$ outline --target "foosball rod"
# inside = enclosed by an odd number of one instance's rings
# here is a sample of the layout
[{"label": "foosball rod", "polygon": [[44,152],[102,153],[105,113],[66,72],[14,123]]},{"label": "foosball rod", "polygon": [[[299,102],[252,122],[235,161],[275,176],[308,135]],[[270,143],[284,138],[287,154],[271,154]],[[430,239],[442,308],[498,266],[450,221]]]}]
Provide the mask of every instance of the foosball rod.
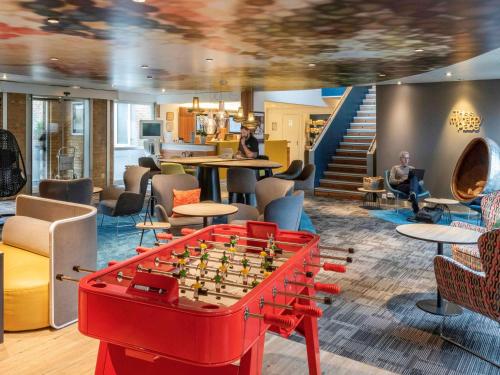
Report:
[{"label": "foosball rod", "polygon": [[321,268],[326,271],[330,271],[334,272],[345,273],[347,268],[343,265],[331,263],[326,262],[322,264],[315,264],[304,261],[303,265],[305,266]]},{"label": "foosball rod", "polygon": [[312,257],[319,258],[335,260],[344,261],[348,263],[352,263],[352,257],[347,256],[347,257],[334,256],[328,255],[319,255],[313,254]]},{"label": "foosball rod", "polygon": [[261,314],[250,313],[248,307],[245,310],[244,318],[246,322],[249,317],[261,319],[264,323],[281,327],[288,330],[294,328],[297,323],[297,319],[292,316],[276,315],[267,313]]},{"label": "foosball rod", "polygon": [[[166,271],[158,270],[150,268],[147,268],[140,265],[138,265],[137,268],[138,271],[163,275],[173,277],[175,277],[174,273]],[[249,285],[246,285],[233,282],[229,281],[225,281],[221,284],[224,285],[231,286],[240,288],[245,289],[249,288]],[[215,283],[212,279],[201,277],[200,275],[199,280],[208,282]],[[196,276],[195,276],[188,274],[187,276],[186,274],[186,279],[196,280]]]},{"label": "foosball rod", "polygon": [[351,254],[352,254],[356,251],[351,247],[347,248],[343,248],[331,245],[321,245],[321,244],[318,246],[319,250],[323,250],[336,251],[347,252]]},{"label": "foosball rod", "polygon": [[283,308],[281,309],[291,310],[294,314],[309,315],[307,316],[317,317],[317,318],[322,316],[323,312],[321,309],[315,306],[307,305],[296,303],[292,305],[288,305],[269,302],[265,301],[261,298],[261,306],[265,305],[277,308]]},{"label": "foosball rod", "polygon": [[[247,237],[243,236],[236,236],[236,239],[239,239],[248,240],[267,243],[269,240],[264,239],[260,238]],[[277,244],[293,246],[301,247],[305,245],[306,244],[302,244],[296,243],[283,241],[273,240],[274,243]],[[222,234],[216,233],[212,233],[212,236],[218,236],[227,238],[231,238],[235,236],[233,235]]]},{"label": "foosball rod", "polygon": [[[159,264],[162,264],[174,266],[178,266],[178,263],[162,260],[158,257],[157,256],[154,260],[156,266],[159,266]],[[198,269],[199,267],[194,265],[186,264],[184,264],[184,267],[192,269]],[[232,275],[239,276],[240,276],[240,273],[235,271],[228,270],[227,273]],[[257,276],[257,278],[264,279],[262,275],[254,273],[249,273],[249,276]],[[207,266],[205,269],[209,271],[214,271],[215,273],[218,269],[216,268]]]},{"label": "foosball rod", "polygon": [[69,276],[67,276],[63,274],[57,274],[55,278],[60,281],[69,281],[78,282],[81,280],[73,278]]},{"label": "foosball rod", "polygon": [[325,304],[330,305],[332,304],[332,299],[329,297],[312,296],[308,295],[301,294],[288,292],[276,291],[274,292],[277,294],[304,299],[317,301]]},{"label": "foosball rod", "polygon": [[[256,267],[260,267],[260,265],[259,263],[255,263],[249,262],[249,265]],[[201,259],[201,256],[197,256],[199,255],[195,256],[190,256],[190,258],[198,260]],[[236,264],[236,265],[240,264],[239,262],[228,260],[228,263],[231,264]],[[212,249],[208,249],[212,252],[216,252],[221,254],[224,252],[220,251],[213,251]],[[257,258],[255,257],[247,257],[250,258]],[[229,259],[229,256],[228,257]]]},{"label": "foosball rod", "polygon": [[[210,295],[222,297],[239,300],[241,297],[227,293],[220,292],[216,292],[207,290],[207,294]],[[123,272],[119,271],[116,277],[118,282],[120,282],[124,279],[127,280],[131,280],[134,278],[131,276],[123,274]],[[178,284],[179,289],[189,291],[193,291],[193,289],[187,286],[179,285]],[[201,294],[200,297],[202,296]]]},{"label": "foosball rod", "polygon": [[[261,251],[265,251],[266,247],[260,247],[244,245],[240,245],[236,244],[235,247],[245,248],[250,249]],[[229,247],[231,245],[230,244],[222,242],[212,241],[204,241],[208,244],[219,245],[221,245],[225,247]],[[245,254],[249,257],[257,258],[260,256],[255,253],[244,251],[246,252],[236,252],[237,255]],[[221,252],[225,250],[214,248],[210,248],[212,249],[207,249],[209,250],[217,252]],[[276,252],[274,256],[278,260],[280,260],[278,256],[280,252]],[[200,247],[194,247],[188,246],[190,248],[197,249]]]},{"label": "foosball rod", "polygon": [[341,290],[340,286],[336,284],[331,284],[321,283],[317,282],[313,284],[311,283],[305,283],[293,281],[286,279],[285,280],[285,286],[288,284],[306,287],[311,288],[318,292],[320,292],[332,294],[339,294]]}]

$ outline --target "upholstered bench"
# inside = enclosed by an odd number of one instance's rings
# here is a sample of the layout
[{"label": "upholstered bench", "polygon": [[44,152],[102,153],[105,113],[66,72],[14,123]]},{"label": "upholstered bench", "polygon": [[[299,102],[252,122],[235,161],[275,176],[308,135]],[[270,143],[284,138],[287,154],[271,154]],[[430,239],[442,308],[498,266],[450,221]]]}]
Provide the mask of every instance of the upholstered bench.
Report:
[{"label": "upholstered bench", "polygon": [[81,277],[72,270],[73,265],[80,265],[89,268],[96,268],[96,211],[94,207],[29,196],[18,196],[16,202],[16,215],[6,220],[2,233],[2,242],[0,242],[0,250],[4,255],[4,330],[9,331],[21,331],[49,327],[60,328],[76,320],[77,312],[77,288],[75,283],[56,280],[56,275],[60,273],[77,278]]}]

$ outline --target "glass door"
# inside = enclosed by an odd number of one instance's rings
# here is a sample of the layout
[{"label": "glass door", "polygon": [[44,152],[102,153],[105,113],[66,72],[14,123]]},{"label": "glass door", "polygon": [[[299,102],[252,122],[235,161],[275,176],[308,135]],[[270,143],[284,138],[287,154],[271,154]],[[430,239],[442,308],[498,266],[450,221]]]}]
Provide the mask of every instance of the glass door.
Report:
[{"label": "glass door", "polygon": [[42,179],[71,179],[89,176],[89,149],[90,144],[89,129],[89,105],[88,100],[80,99],[33,97],[32,102],[32,193],[38,193],[38,185]]}]

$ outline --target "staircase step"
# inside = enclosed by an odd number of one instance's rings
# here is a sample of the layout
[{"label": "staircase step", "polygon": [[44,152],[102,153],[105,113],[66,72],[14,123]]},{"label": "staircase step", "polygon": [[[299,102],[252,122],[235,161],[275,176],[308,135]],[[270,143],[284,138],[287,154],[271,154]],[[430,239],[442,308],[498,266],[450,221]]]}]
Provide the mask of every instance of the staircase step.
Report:
[{"label": "staircase step", "polygon": [[367,161],[366,157],[364,158],[345,157],[341,156],[333,156],[332,159],[333,164],[338,164],[351,166],[352,165],[361,166],[366,167],[367,163]]},{"label": "staircase step", "polygon": [[362,105],[376,105],[376,100],[374,99],[364,99]]},{"label": "staircase step", "polygon": [[360,174],[364,173],[365,174],[367,173],[367,169],[366,165],[358,165],[334,163],[329,163],[328,166],[328,171],[335,172],[353,173]]},{"label": "staircase step", "polygon": [[347,190],[357,191],[357,188],[363,186],[363,182],[346,181],[342,180],[326,179],[321,179],[320,182],[320,186],[323,187],[333,188]]},{"label": "staircase step", "polygon": [[366,156],[367,150],[361,149],[363,150],[355,149],[346,149],[338,148],[335,155],[338,156],[349,156],[353,157],[360,156]]},{"label": "staircase step", "polygon": [[376,130],[376,125],[374,124],[366,124],[360,123],[358,124],[352,124],[350,125],[350,129],[371,129]]},{"label": "staircase step", "polygon": [[360,117],[356,116],[355,118],[354,116],[352,123],[376,123],[376,116],[368,116]]},{"label": "staircase step", "polygon": [[343,137],[343,141],[346,142],[353,142],[366,143],[371,142],[374,138],[374,136],[356,135],[346,135]]},{"label": "staircase step", "polygon": [[362,183],[364,179],[362,178],[366,176],[365,174],[355,173],[338,172],[334,171],[325,171],[324,174],[324,178],[327,179],[340,179],[346,181],[350,181]]},{"label": "staircase step", "polygon": [[360,110],[363,111],[375,111],[376,113],[376,105],[374,104],[364,104],[360,105]]},{"label": "staircase step", "polygon": [[376,134],[376,128],[372,128],[362,128],[361,129],[357,128],[351,128],[347,129],[347,135],[362,135],[371,136]]},{"label": "staircase step", "polygon": [[376,99],[376,93],[369,93],[365,95],[365,99]]},{"label": "staircase step", "polygon": [[367,150],[369,147],[371,143],[365,142],[367,143],[359,142],[340,142],[340,148],[343,149],[354,149]]},{"label": "staircase step", "polygon": [[376,93],[376,89],[374,88],[370,88],[368,91],[369,94],[375,94]]},{"label": "staircase step", "polygon": [[376,118],[376,111],[375,109],[371,110],[361,110],[361,109],[357,111],[357,117],[371,117]]},{"label": "staircase step", "polygon": [[315,195],[328,196],[329,196],[342,199],[362,199],[364,195],[365,194],[357,191],[351,191],[347,190],[337,189],[322,187],[318,187],[316,188],[315,189]]}]

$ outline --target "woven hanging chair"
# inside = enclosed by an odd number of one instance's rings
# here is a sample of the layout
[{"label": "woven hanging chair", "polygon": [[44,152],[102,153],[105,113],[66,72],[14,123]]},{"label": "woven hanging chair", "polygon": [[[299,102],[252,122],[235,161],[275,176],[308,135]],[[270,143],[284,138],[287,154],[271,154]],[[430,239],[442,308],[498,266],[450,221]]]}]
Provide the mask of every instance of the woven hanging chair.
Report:
[{"label": "woven hanging chair", "polygon": [[480,137],[474,139],[466,146],[459,159],[456,165],[452,176],[451,185],[451,190],[453,195],[458,201],[465,202],[469,202],[479,196],[500,190],[500,147],[493,139]]},{"label": "woven hanging chair", "polygon": [[7,130],[0,129],[0,197],[2,198],[15,196],[25,185],[27,181],[26,177],[24,161],[22,157],[20,148],[13,134]]}]

